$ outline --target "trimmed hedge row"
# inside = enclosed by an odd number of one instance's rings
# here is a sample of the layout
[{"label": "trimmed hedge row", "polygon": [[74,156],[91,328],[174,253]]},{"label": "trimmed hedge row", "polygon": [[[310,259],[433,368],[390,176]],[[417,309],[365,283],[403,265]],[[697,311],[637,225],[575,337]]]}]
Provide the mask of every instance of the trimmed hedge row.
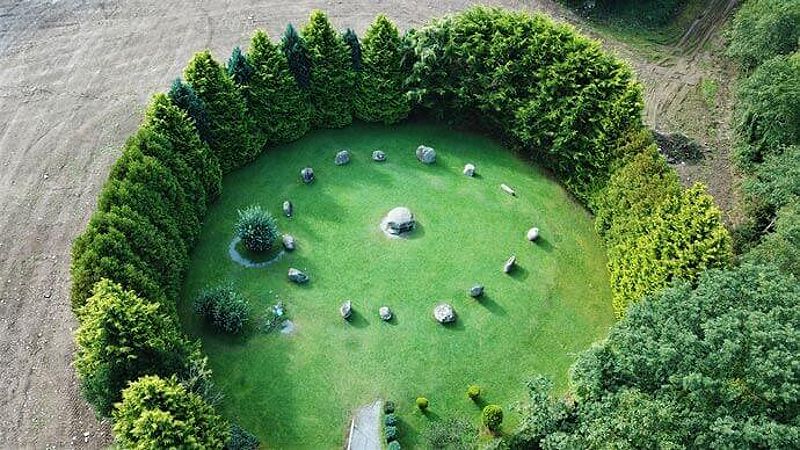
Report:
[{"label": "trimmed hedge row", "polygon": [[[253,160],[265,147],[301,137],[310,126],[337,127],[348,125],[354,115],[363,120],[392,123],[402,120],[414,109],[464,123],[472,119],[528,157],[553,170],[576,196],[598,211],[598,229],[610,244],[618,309],[678,278],[692,279],[702,269],[723,264],[727,242],[715,208],[700,187],[682,191],[674,174],[653,151],[634,144],[619,145],[641,130],[641,90],[628,67],[601,51],[599,45],[543,17],[476,7],[402,36],[387,18],[379,15],[360,44],[354,33],[338,34],[323,13],[315,11],[300,35],[289,25],[280,45],[272,43],[263,31],[255,32],[247,52],[236,50],[225,68],[206,51],[197,53],[167,95],[155,94],[139,130],[128,140],[100,195],[98,206],[85,232],[73,243],[71,303],[78,320],[76,368],[85,395],[101,415],[114,417],[121,445],[159,446],[190,432],[206,448],[220,448],[228,438],[213,410],[209,374],[198,346],[179,333],[175,302],[207,208],[220,193],[221,176]],[[181,397],[173,403],[201,409],[191,428],[181,427],[196,412],[140,405],[143,385],[164,398]],[[159,436],[137,433],[144,423],[164,428]],[[629,178],[645,191],[630,192]],[[661,180],[652,185],[649,172],[660,173]],[[604,193],[610,200],[590,204]],[[649,273],[647,280],[635,279],[639,272]],[[638,211],[636,220],[630,217],[631,204]],[[647,217],[654,204],[659,214]],[[664,189],[665,195],[656,195],[652,189]]]}]

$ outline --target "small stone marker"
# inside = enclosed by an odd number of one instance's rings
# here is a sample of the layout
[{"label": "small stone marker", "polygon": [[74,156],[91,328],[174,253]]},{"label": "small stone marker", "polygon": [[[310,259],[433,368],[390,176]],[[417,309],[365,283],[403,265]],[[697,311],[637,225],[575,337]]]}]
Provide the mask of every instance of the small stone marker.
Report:
[{"label": "small stone marker", "polygon": [[456,318],[454,309],[450,304],[444,303],[439,303],[434,309],[433,313],[435,320],[442,324],[454,322]]},{"label": "small stone marker", "polygon": [[512,196],[516,196],[516,193],[514,189],[505,184],[501,184],[500,187],[503,191]]},{"label": "small stone marker", "polygon": [[382,162],[386,160],[386,154],[382,151],[378,150],[374,150],[372,154],[372,160],[378,162]]},{"label": "small stone marker", "polygon": [[349,320],[352,316],[352,306],[351,301],[348,300],[341,305],[339,310],[341,315],[344,320]]},{"label": "small stone marker", "polygon": [[289,280],[297,284],[303,284],[309,281],[309,277],[303,272],[297,269],[293,268],[289,268],[288,272],[288,276]]},{"label": "small stone marker", "polygon": [[420,145],[416,150],[416,155],[417,159],[425,164],[431,164],[435,163],[436,159],[436,153],[434,149],[430,147],[424,145]]},{"label": "small stone marker", "polygon": [[313,169],[310,167],[305,167],[307,168],[302,169],[300,173],[302,181],[306,184],[313,182],[315,177]]},{"label": "small stone marker", "polygon": [[415,218],[412,212],[406,207],[396,207],[391,210],[384,218],[381,223],[381,227],[386,233],[397,236],[411,232],[416,226]]},{"label": "small stone marker", "polygon": [[293,205],[291,201],[287,200],[283,202],[282,208],[285,215],[287,217],[291,218],[293,214]]},{"label": "small stone marker", "polygon": [[285,250],[290,252],[294,250],[295,250],[296,244],[295,239],[292,235],[286,234],[285,233],[282,237],[282,243]]},{"label": "small stone marker", "polygon": [[388,321],[392,319],[393,315],[393,314],[391,310],[388,306],[382,306],[379,310],[379,315],[382,321]]},{"label": "small stone marker", "polygon": [[469,177],[473,177],[476,169],[474,165],[470,163],[471,164],[466,164],[463,170],[463,174]]},{"label": "small stone marker", "polygon": [[507,274],[511,272],[514,268],[516,265],[516,256],[512,254],[505,263],[503,268],[503,272]]},{"label": "small stone marker", "polygon": [[481,297],[484,293],[484,286],[480,284],[476,284],[469,289],[468,293],[470,297],[475,298]]},{"label": "small stone marker", "polygon": [[350,154],[348,150],[342,150],[337,153],[334,160],[335,164],[335,165],[339,166],[344,165],[350,162]]},{"label": "small stone marker", "polygon": [[526,235],[527,239],[532,242],[538,239],[539,235],[539,229],[535,227],[534,227],[530,229],[529,229]]}]

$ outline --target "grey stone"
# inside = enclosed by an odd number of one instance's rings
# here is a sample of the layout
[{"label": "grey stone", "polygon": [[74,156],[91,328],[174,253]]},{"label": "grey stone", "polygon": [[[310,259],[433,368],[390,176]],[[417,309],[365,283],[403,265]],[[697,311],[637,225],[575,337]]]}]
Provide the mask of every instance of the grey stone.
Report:
[{"label": "grey stone", "polygon": [[503,191],[512,196],[516,196],[516,193],[514,189],[505,184],[501,184],[500,187]]},{"label": "grey stone", "polygon": [[385,232],[394,235],[400,235],[412,231],[416,225],[415,218],[412,212],[406,207],[396,207],[390,211],[382,221],[381,226]]},{"label": "grey stone", "polygon": [[539,235],[539,229],[535,227],[529,229],[526,235],[527,239],[530,241],[534,241],[538,239]]},{"label": "grey stone", "polygon": [[382,151],[378,150],[374,150],[376,151],[373,151],[372,156],[373,161],[380,162],[382,162],[386,160],[386,154]]},{"label": "grey stone", "polygon": [[473,177],[475,173],[476,167],[472,164],[466,164],[463,170],[463,174],[470,177]]},{"label": "grey stone", "polygon": [[340,313],[343,319],[348,320],[352,317],[352,306],[351,301],[347,300],[349,301],[344,302],[340,307]]},{"label": "grey stone", "polygon": [[337,153],[334,160],[335,164],[338,166],[344,165],[350,162],[350,154],[348,150],[342,150]]},{"label": "grey stone", "polygon": [[451,305],[446,303],[441,303],[436,305],[433,311],[434,318],[440,323],[444,324],[454,322],[456,319],[455,311]]},{"label": "grey stone", "polygon": [[388,306],[382,306],[379,310],[379,315],[382,321],[388,321],[392,319],[393,315],[393,314],[391,310]]},{"label": "grey stone", "polygon": [[307,167],[300,171],[301,178],[304,183],[308,184],[314,181],[314,177],[315,178],[313,169],[311,167]]},{"label": "grey stone", "polygon": [[289,280],[295,283],[299,284],[303,284],[309,281],[308,275],[301,271],[295,268],[289,268],[288,272],[288,276]]},{"label": "grey stone", "polygon": [[291,251],[295,250],[296,246],[296,242],[294,237],[293,236],[288,234],[284,234],[282,237],[282,242],[283,246],[286,251]]},{"label": "grey stone", "polygon": [[291,201],[287,200],[283,202],[282,208],[284,213],[286,217],[292,217],[293,213],[293,205]]},{"label": "grey stone", "polygon": [[516,256],[512,254],[505,263],[503,268],[503,272],[507,274],[511,272],[514,268],[516,265]]},{"label": "grey stone", "polygon": [[481,284],[476,284],[469,289],[468,293],[469,293],[470,297],[476,298],[481,297],[484,293],[484,286]]},{"label": "grey stone", "polygon": [[418,160],[426,164],[433,164],[436,160],[436,153],[433,148],[421,145],[416,149],[416,156]]}]

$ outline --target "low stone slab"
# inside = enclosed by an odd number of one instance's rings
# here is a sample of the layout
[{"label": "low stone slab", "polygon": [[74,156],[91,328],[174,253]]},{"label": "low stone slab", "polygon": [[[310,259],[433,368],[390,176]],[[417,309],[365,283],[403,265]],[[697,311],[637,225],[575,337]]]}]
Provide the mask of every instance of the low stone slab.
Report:
[{"label": "low stone slab", "polygon": [[298,269],[294,268],[289,268],[288,272],[288,276],[289,280],[297,284],[301,284],[308,283],[309,279],[308,275]]},{"label": "low stone slab", "polygon": [[436,154],[435,150],[431,147],[423,146],[425,145],[420,145],[416,150],[416,155],[417,159],[425,164],[431,164],[435,163],[436,159]]},{"label": "low stone slab", "polygon": [[384,162],[386,159],[386,155],[383,151],[377,150],[372,152],[372,160],[378,162]]},{"label": "low stone slab", "polygon": [[334,159],[334,161],[335,165],[339,166],[347,164],[350,162],[350,154],[348,150],[340,150],[336,155]]}]

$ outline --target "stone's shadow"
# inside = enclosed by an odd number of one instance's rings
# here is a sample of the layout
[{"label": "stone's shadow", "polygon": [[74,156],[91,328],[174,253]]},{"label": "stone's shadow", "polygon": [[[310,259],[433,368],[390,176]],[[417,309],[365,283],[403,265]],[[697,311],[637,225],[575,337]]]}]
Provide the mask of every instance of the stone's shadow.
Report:
[{"label": "stone's shadow", "polygon": [[529,276],[529,271],[522,266],[521,267],[518,263],[508,275],[512,278],[517,281],[525,281]]},{"label": "stone's shadow", "polygon": [[344,322],[347,324],[355,328],[361,329],[365,328],[370,324],[366,317],[353,307],[350,319]]},{"label": "stone's shadow", "polygon": [[460,332],[466,330],[462,320],[456,314],[456,321],[444,324],[438,322],[434,320],[437,325],[451,331],[458,331]]},{"label": "stone's shadow", "polygon": [[551,253],[555,247],[553,245],[549,240],[540,235],[532,244],[537,247],[541,248],[543,250],[548,253]]},{"label": "stone's shadow", "polygon": [[485,294],[479,298],[475,299],[477,303],[484,307],[490,312],[494,314],[503,316],[507,315],[507,310],[498,303],[491,298],[491,296]]},{"label": "stone's shadow", "polygon": [[475,172],[471,178],[479,179],[479,180],[484,178],[480,173],[476,172]]},{"label": "stone's shadow", "polygon": [[392,315],[391,319],[387,321],[381,320],[382,322],[392,326],[394,326],[398,325],[397,314],[396,312],[392,311]]},{"label": "stone's shadow", "polygon": [[405,239],[411,240],[422,239],[425,235],[425,228],[420,222],[416,222],[414,229],[409,233],[404,236]]}]

